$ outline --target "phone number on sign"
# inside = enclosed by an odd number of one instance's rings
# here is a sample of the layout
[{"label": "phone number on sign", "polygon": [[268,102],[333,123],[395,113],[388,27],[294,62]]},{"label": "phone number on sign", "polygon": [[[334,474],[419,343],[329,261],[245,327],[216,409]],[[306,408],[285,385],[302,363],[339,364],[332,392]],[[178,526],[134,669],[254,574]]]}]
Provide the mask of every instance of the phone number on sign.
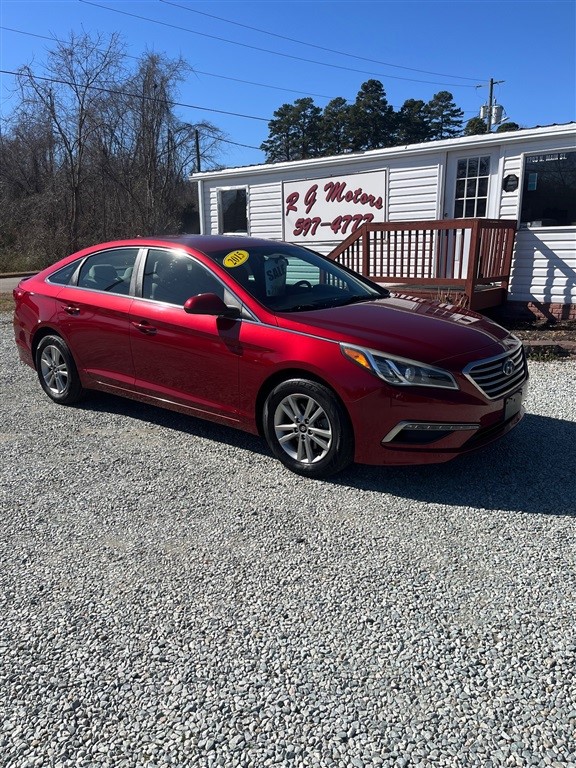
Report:
[{"label": "phone number on sign", "polygon": [[328,227],[336,234],[354,233],[363,223],[367,223],[373,221],[374,215],[369,213],[367,214],[362,214],[338,216],[330,222],[323,222],[320,217],[308,218],[300,218],[296,221],[293,236],[309,235],[314,236],[320,227]]}]

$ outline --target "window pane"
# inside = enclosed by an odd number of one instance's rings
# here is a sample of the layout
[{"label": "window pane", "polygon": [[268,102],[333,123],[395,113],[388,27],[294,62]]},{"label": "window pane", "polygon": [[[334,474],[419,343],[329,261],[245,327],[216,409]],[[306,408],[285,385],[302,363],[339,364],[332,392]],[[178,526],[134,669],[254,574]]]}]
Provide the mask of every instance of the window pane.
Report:
[{"label": "window pane", "polygon": [[81,267],[78,279],[78,286],[116,294],[128,294],[133,270],[139,248],[118,248],[103,251],[87,258]]},{"label": "window pane", "polygon": [[476,179],[472,179],[467,181],[466,188],[466,197],[475,197],[476,195],[477,180]]},{"label": "window pane", "polygon": [[153,299],[159,301],[183,306],[188,298],[203,293],[214,293],[222,299],[224,294],[224,285],[202,265],[191,258],[174,252],[161,249],[150,249],[147,256],[143,284],[143,298]]},{"label": "window pane", "polygon": [[59,284],[63,285],[68,284],[72,276],[76,270],[80,262],[76,261],[64,267],[52,274],[47,280],[51,283]]},{"label": "window pane", "polygon": [[[487,198],[488,195],[490,156],[472,157],[465,160],[458,160],[457,174],[459,177],[456,182],[454,217],[462,217],[485,216],[487,208],[487,199],[480,205],[476,205],[478,198]],[[464,197],[463,205],[455,204]]]},{"label": "window pane", "polygon": [[240,188],[229,190],[219,190],[219,211],[220,233],[247,233],[248,229],[247,220],[247,195],[246,188]]},{"label": "window pane", "polygon": [[490,156],[480,157],[479,176],[488,176],[490,172]]},{"label": "window pane", "polygon": [[281,242],[270,242],[264,245],[246,245],[245,258],[240,264],[229,260],[230,246],[226,249],[210,251],[207,255],[217,263],[225,268],[230,278],[267,307],[280,311],[295,311],[304,305],[319,308],[334,299],[348,304],[351,296],[361,295],[373,298],[381,293],[372,284],[366,283],[358,276],[344,272],[338,264],[311,251]]},{"label": "window pane", "polygon": [[480,178],[478,182],[478,195],[481,197],[487,197],[488,193],[488,178]]},{"label": "window pane", "polygon": [[467,173],[467,160],[463,159],[465,160],[458,160],[457,169],[457,178],[465,178]]},{"label": "window pane", "polygon": [[481,198],[477,200],[476,213],[476,217],[483,217],[486,215],[487,199]]},{"label": "window pane", "polygon": [[455,203],[455,218],[462,218],[463,216],[463,200],[457,200]]},{"label": "window pane", "polygon": [[566,226],[576,224],[576,152],[558,152],[539,155],[526,156],[524,166],[521,217],[521,222],[533,226]]}]

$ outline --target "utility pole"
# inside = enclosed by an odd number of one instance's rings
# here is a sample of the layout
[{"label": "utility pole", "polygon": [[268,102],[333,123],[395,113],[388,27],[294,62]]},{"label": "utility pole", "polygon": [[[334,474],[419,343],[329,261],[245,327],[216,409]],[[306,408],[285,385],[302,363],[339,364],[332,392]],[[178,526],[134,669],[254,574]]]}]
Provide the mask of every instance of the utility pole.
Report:
[{"label": "utility pole", "polygon": [[195,139],[196,161],[197,166],[196,171],[199,172],[201,171],[201,162],[200,147],[199,136],[199,132],[196,128],[195,133]]},{"label": "utility pole", "polygon": [[[494,85],[503,83],[506,81],[496,81],[492,78],[490,78],[489,85],[489,93],[488,104],[482,107],[481,110],[480,117],[487,119],[487,133],[491,132],[493,120],[493,111],[496,107],[493,98]],[[476,88],[485,87],[480,85]],[[499,123],[499,120],[495,121]]]}]

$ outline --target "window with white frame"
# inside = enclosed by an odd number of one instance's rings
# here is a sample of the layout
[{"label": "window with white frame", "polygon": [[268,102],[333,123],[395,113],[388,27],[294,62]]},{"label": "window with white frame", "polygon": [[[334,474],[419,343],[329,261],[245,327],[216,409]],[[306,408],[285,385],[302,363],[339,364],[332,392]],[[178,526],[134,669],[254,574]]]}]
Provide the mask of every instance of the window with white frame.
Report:
[{"label": "window with white frame", "polygon": [[490,155],[459,159],[457,165],[454,213],[454,218],[485,217],[487,212],[490,169]]},{"label": "window with white frame", "polygon": [[525,156],[521,213],[521,222],[524,227],[536,227],[567,226],[576,224],[576,152],[572,151],[543,153]]},{"label": "window with white frame", "polygon": [[247,188],[245,187],[218,189],[218,208],[219,234],[229,234],[233,233],[248,234],[247,196]]}]

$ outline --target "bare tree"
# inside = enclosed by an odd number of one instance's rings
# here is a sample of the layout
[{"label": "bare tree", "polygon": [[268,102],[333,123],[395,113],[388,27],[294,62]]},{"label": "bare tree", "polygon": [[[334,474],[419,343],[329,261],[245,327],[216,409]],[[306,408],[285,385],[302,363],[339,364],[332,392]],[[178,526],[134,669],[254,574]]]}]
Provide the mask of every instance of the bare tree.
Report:
[{"label": "bare tree", "polygon": [[[126,195],[126,211],[131,219],[124,223],[139,233],[152,232],[160,233],[173,230],[179,226],[179,211],[189,192],[187,178],[195,168],[197,152],[207,161],[220,148],[223,136],[217,128],[209,123],[193,124],[180,121],[174,113],[174,93],[177,85],[189,73],[190,67],[181,59],[171,61],[154,54],[146,54],[140,61],[136,73],[125,84],[121,95],[113,103],[111,113],[103,127],[101,141],[104,171]],[[202,146],[198,144],[198,134],[202,134]]]},{"label": "bare tree", "polygon": [[175,113],[177,89],[191,72],[184,59],[172,60],[154,53],[143,54],[136,67],[129,67],[118,37],[71,36],[67,42],[59,42],[49,56],[41,75],[29,66],[22,67],[18,74],[19,102],[0,137],[0,267],[10,269],[15,259],[27,268],[39,267],[94,241],[151,233],[178,232],[193,222],[194,190],[187,177],[200,165],[215,167],[225,135],[209,122],[190,123],[180,120]]},{"label": "bare tree", "polygon": [[64,202],[69,228],[69,249],[74,250],[78,247],[82,212],[82,193],[87,171],[86,162],[89,146],[97,134],[103,102],[109,97],[109,91],[118,87],[122,71],[123,54],[117,35],[113,35],[107,43],[99,36],[93,39],[86,35],[78,37],[72,34],[68,43],[58,42],[55,50],[49,53],[47,71],[50,77],[38,77],[28,65],[20,69],[19,82],[22,98],[21,109],[29,113],[45,113],[49,119],[53,134],[55,164],[63,174],[66,182]]}]

